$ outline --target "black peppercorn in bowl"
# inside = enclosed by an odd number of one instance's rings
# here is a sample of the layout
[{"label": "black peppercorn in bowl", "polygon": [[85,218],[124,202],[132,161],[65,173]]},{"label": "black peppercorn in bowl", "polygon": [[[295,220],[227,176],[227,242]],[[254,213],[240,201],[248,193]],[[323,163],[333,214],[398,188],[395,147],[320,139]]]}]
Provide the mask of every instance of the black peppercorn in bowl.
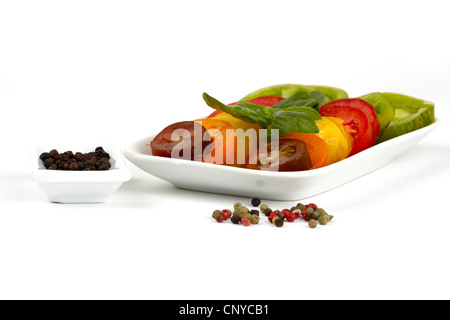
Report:
[{"label": "black peppercorn in bowl", "polygon": [[94,144],[90,143],[88,144],[76,144],[41,146],[36,147],[31,153],[32,161],[32,180],[39,184],[51,202],[64,203],[102,203],[108,201],[114,193],[122,184],[130,179],[131,175],[124,161],[122,150],[119,146],[112,145]]}]

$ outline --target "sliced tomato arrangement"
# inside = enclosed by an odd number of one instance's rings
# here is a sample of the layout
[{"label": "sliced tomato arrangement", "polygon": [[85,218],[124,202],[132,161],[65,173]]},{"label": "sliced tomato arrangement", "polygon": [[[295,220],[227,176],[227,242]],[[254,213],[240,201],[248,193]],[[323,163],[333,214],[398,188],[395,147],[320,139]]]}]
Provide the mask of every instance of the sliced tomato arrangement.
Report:
[{"label": "sliced tomato arrangement", "polygon": [[345,105],[333,105],[332,102],[321,107],[319,111],[320,115],[324,117],[336,117],[344,120],[343,124],[348,133],[354,138],[353,146],[349,156],[356,154],[372,146],[373,136],[372,127],[366,114],[358,108],[354,107],[349,104]]},{"label": "sliced tomato arrangement", "polygon": [[[263,106],[272,107],[279,102],[283,100],[284,100],[284,98],[276,96],[265,96],[261,97],[258,97],[251,100],[245,101],[247,102]],[[221,113],[223,112],[219,110],[216,110],[207,117],[210,118],[216,116]],[[235,105],[239,102],[234,102],[230,104],[228,105]]]}]

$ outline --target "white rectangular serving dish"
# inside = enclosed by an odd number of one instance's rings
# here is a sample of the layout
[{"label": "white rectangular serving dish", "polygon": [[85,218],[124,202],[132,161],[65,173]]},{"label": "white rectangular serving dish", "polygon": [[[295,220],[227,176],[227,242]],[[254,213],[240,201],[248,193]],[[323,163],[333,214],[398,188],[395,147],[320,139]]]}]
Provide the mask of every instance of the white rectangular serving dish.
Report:
[{"label": "white rectangular serving dish", "polygon": [[396,157],[410,148],[423,138],[437,126],[437,121],[431,125],[376,145],[353,156],[331,165],[321,168],[308,171],[292,172],[275,172],[261,171],[211,164],[179,159],[164,158],[151,155],[151,150],[148,145],[155,135],[145,138],[126,147],[124,151],[125,157],[139,168],[152,175],[167,181],[179,188],[205,192],[247,197],[256,197],[268,200],[291,201],[305,199],[332,189],[376,170],[386,165]]},{"label": "white rectangular serving dish", "polygon": [[[31,153],[32,169],[32,180],[38,183],[47,195],[50,202],[63,203],[102,203],[108,201],[116,190],[126,181],[130,179],[131,175],[124,161],[122,150],[119,146],[106,144],[86,144],[80,145],[74,144],[45,146],[41,145],[36,147]],[[94,151],[98,146],[102,146],[106,152],[110,154],[110,160],[111,166],[110,170],[104,171],[73,171],[51,170],[46,169],[42,161],[39,157],[44,152],[48,152],[53,149],[57,150],[61,153],[67,151],[80,152],[85,153]]]}]

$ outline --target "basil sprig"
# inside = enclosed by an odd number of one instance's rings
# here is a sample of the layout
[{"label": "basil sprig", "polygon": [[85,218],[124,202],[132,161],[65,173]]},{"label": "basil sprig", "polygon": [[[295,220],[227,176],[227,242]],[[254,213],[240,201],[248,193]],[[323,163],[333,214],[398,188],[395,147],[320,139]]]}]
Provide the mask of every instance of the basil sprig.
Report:
[{"label": "basil sprig", "polygon": [[203,93],[203,98],[207,104],[211,108],[225,112],[244,121],[258,124],[269,131],[275,129],[279,130],[280,137],[292,132],[307,133],[316,133],[320,132],[314,120],[322,119],[318,111],[320,107],[325,101],[325,97],[320,90],[309,92],[301,91],[290,97],[279,102],[272,107],[262,106],[247,102],[241,101],[234,105],[226,105],[206,93]]}]

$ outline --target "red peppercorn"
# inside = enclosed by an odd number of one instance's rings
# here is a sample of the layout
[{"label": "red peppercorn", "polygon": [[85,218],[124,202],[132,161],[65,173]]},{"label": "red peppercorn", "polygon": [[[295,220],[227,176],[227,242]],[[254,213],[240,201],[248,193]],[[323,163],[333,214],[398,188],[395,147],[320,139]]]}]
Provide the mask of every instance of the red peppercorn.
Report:
[{"label": "red peppercorn", "polygon": [[318,207],[316,204],[312,203],[309,204],[305,205],[305,207],[306,209],[310,207],[314,207],[316,210]]},{"label": "red peppercorn", "polygon": [[283,211],[286,221],[291,222],[295,221],[297,218],[297,216],[289,210],[287,209],[283,210]]},{"label": "red peppercorn", "polygon": [[216,219],[216,221],[220,223],[224,221],[225,219],[223,214],[222,213],[218,215]]},{"label": "red peppercorn", "polygon": [[230,218],[231,213],[230,211],[225,209],[226,210],[222,210],[221,214],[224,218],[224,220],[228,220],[226,219]]},{"label": "red peppercorn", "polygon": [[251,224],[251,223],[247,216],[243,216],[241,219],[241,223],[245,226],[250,226]]},{"label": "red peppercorn", "polygon": [[271,212],[268,218],[268,219],[272,224],[272,220],[273,218],[278,216],[277,214],[281,212],[278,210],[274,210],[276,211]]}]

